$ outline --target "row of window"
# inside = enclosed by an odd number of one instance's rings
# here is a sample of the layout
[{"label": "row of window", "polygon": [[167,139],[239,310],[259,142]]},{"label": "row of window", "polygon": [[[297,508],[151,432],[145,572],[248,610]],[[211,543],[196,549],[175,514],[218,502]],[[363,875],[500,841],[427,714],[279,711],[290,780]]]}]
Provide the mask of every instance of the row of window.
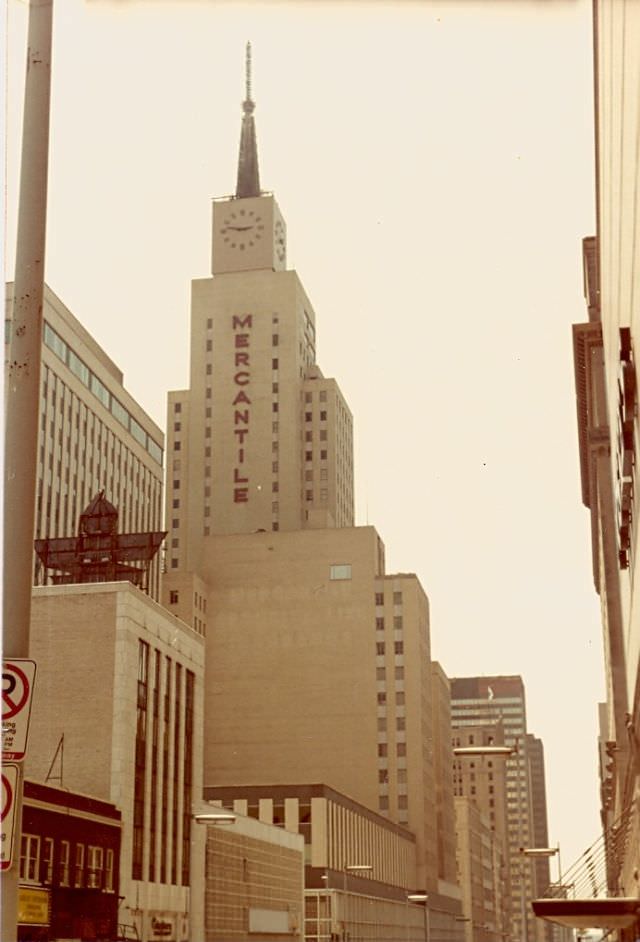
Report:
[{"label": "row of window", "polygon": [[123,427],[129,431],[142,447],[161,465],[163,458],[162,448],[148,434],[139,424],[122,404],[109,391],[100,380],[75,353],[50,325],[45,320],[43,338],[45,345],[51,349],[71,371],[111,413]]},{"label": "row of window", "polygon": [[[393,616],[393,626],[394,630],[399,631],[403,630],[403,616]],[[377,617],[375,621],[376,621],[376,631],[385,631],[385,619],[382,617]]]},{"label": "row of window", "polygon": [[61,840],[56,843],[53,838],[23,833],[21,844],[20,869],[20,880],[24,882],[65,887],[101,889],[105,892],[114,892],[114,849],[100,846],[75,843],[72,857],[70,840]]},{"label": "row of window", "polygon": [[[403,595],[401,591],[393,591],[393,605],[402,605],[403,599]],[[380,592],[375,592],[375,602],[376,606],[380,606],[384,605],[385,597],[384,593]]]},{"label": "row of window", "polygon": [[[403,654],[404,649],[402,641],[396,641],[393,643],[394,653],[395,655]],[[385,642],[376,642],[376,655],[384,655],[386,651],[386,647]]]}]

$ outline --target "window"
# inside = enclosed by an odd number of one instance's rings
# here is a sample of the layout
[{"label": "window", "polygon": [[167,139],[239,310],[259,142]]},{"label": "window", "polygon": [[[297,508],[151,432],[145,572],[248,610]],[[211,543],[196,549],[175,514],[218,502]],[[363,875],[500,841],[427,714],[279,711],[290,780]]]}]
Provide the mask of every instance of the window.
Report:
[{"label": "window", "polygon": [[396,692],[396,705],[401,706],[399,705],[404,705],[405,701],[405,696],[404,692],[400,691],[401,692]]},{"label": "window", "polygon": [[272,370],[278,370],[279,366],[279,362],[277,358],[273,358],[275,359],[272,359]]},{"label": "window", "polygon": [[277,413],[279,410],[279,406],[278,402],[273,402],[272,405],[272,412]]},{"label": "window", "polygon": [[378,617],[380,618],[376,618],[376,630],[384,631],[385,625],[385,623],[384,618]]},{"label": "window", "polygon": [[352,576],[352,568],[350,564],[341,564],[339,565],[332,565],[330,568],[330,580],[350,580]]},{"label": "window", "polygon": [[402,654],[403,652],[403,642],[401,641],[396,641],[394,644],[394,653],[397,654]]},{"label": "window", "polygon": [[402,630],[403,626],[403,620],[402,616],[394,616],[394,629],[398,630]]},{"label": "window", "polygon": [[211,352],[212,350],[212,340],[207,338],[206,343],[206,352]]},{"label": "window", "polygon": [[387,744],[385,743],[379,743],[377,747],[378,756],[383,757],[387,756],[388,749],[387,748]]},{"label": "window", "polygon": [[386,704],[386,693],[384,692],[379,692],[377,695],[377,703],[380,705]]},{"label": "window", "polygon": [[279,335],[277,334],[273,334],[272,337],[272,345],[276,347],[279,343]]},{"label": "window", "polygon": [[375,604],[378,605],[383,605],[384,603],[384,594],[382,593],[375,593]]},{"label": "window", "polygon": [[380,642],[376,643],[376,654],[379,655],[384,655],[385,651],[385,646],[384,642]]},{"label": "window", "polygon": [[319,394],[319,399],[322,403],[327,401],[327,394],[326,390],[321,390]]},{"label": "window", "polygon": [[305,441],[307,442],[311,442],[313,438],[313,434],[311,431],[307,431],[306,433],[305,431]]},{"label": "window", "polygon": [[59,847],[58,868],[58,882],[60,886],[69,886],[70,842],[66,840],[62,840]]},{"label": "window", "polygon": [[389,799],[387,795],[379,795],[379,808],[382,812],[388,810],[389,806]]},{"label": "window", "polygon": [[311,422],[312,420],[312,413],[310,412],[305,412],[305,422]]},{"label": "window", "polygon": [[407,795],[398,795],[398,809],[408,809],[408,799]]},{"label": "window", "polygon": [[319,437],[321,441],[326,441],[327,439],[327,431],[325,430],[321,430],[319,434]]},{"label": "window", "polygon": [[170,593],[170,604],[174,605],[179,603],[179,592],[176,590],[171,590]]},{"label": "window", "polygon": [[40,837],[36,835],[23,834],[21,844],[20,868],[19,872],[21,880],[32,882],[38,881],[39,877],[40,843]]},{"label": "window", "polygon": [[309,502],[313,501],[313,491],[308,489],[305,493],[305,499],[308,503]]},{"label": "window", "polygon": [[84,851],[85,849],[84,844],[76,844],[75,866],[74,873],[74,887],[82,887],[84,880]]},{"label": "window", "polygon": [[404,678],[404,667],[400,666],[396,667],[395,668],[395,679],[398,680],[403,680]]},{"label": "window", "polygon": [[376,669],[376,679],[380,681],[384,681],[385,679],[386,674],[385,669],[384,667],[379,667],[377,668]]},{"label": "window", "polygon": [[396,752],[397,756],[406,756],[406,743],[402,743],[400,742],[396,744]]},{"label": "window", "polygon": [[175,404],[174,402],[174,412],[179,414],[182,410],[182,405],[180,402],[176,402]]},{"label": "window", "polygon": [[46,884],[51,884],[53,880],[54,854],[54,840],[50,837],[45,837],[43,841],[42,868],[42,882]]},{"label": "window", "polygon": [[107,849],[105,859],[104,886],[104,892],[114,892],[114,853],[112,849]]},{"label": "window", "polygon": [[88,861],[87,886],[91,888],[101,888],[103,877],[103,863],[104,855],[103,848],[98,846],[88,846]]},{"label": "window", "polygon": [[393,603],[397,605],[401,605],[402,603],[402,592],[400,591],[395,591],[393,594]]},{"label": "window", "polygon": [[312,451],[306,451],[305,454],[305,460],[307,461],[311,461],[313,456]]},{"label": "window", "polygon": [[326,421],[327,417],[327,412],[325,411],[321,411],[320,414],[320,420],[322,421]]},{"label": "window", "polygon": [[379,769],[378,771],[379,783],[384,784],[388,782],[388,770],[384,769]]},{"label": "window", "polygon": [[321,460],[326,460],[327,458],[327,450],[321,450],[320,455]]}]

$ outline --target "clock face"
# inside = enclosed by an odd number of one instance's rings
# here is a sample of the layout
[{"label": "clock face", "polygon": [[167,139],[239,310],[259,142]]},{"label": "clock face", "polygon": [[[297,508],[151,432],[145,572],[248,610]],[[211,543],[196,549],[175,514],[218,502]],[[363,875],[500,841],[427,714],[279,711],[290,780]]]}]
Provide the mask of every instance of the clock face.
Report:
[{"label": "clock face", "polygon": [[286,251],[286,246],[284,226],[281,220],[277,219],[275,226],[275,248],[278,260],[282,263],[284,262]]},{"label": "clock face", "polygon": [[253,210],[238,209],[237,211],[232,211],[224,218],[220,231],[225,245],[239,253],[251,248],[260,242],[264,235],[264,226],[261,216]]}]

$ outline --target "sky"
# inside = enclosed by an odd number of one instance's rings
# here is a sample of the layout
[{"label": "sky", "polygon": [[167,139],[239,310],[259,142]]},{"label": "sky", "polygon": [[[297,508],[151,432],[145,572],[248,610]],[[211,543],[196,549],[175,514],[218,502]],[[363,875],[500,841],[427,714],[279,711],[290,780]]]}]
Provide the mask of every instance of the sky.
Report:
[{"label": "sky", "polygon": [[[288,225],[288,265],[296,269],[315,308],[319,366],[338,381],[355,417],[356,523],[374,525],[386,544],[387,572],[416,572],[430,599],[432,654],[450,676],[520,674],[526,686],[528,727],[545,745],[550,844],[560,846],[566,868],[598,837],[597,701],[604,699],[603,654],[598,599],[592,585],[589,512],[581,505],[571,325],[585,320],[580,241],[595,230],[594,191],[591,6],[589,0],[402,0],[387,2],[221,2],[206,0],[55,0],[46,278],[49,285],[124,371],[126,388],[164,429],[167,390],[188,386],[190,280],[209,276],[211,199],[234,191],[244,83],[244,43],[252,41],[254,94],[262,189],[274,192]],[[12,280],[27,9],[23,0],[3,0],[6,25],[6,278]]]}]

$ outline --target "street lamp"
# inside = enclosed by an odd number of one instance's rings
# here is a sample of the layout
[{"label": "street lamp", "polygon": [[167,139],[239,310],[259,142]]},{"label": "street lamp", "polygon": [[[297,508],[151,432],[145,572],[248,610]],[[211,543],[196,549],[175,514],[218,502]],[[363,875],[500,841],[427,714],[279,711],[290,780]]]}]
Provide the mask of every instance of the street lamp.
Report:
[{"label": "street lamp", "polygon": [[354,872],[372,872],[374,867],[370,864],[353,864],[349,865],[345,863],[343,866],[343,905],[344,909],[343,928],[343,937],[346,941],[347,935],[347,931],[346,927],[347,921],[347,904],[346,900],[347,894],[347,874]]},{"label": "street lamp", "polygon": [[457,757],[473,757],[477,756],[500,757],[508,757],[518,753],[517,746],[485,746],[479,745],[477,746],[453,747],[453,755]]},{"label": "street lamp", "polygon": [[227,812],[227,813],[204,812],[202,813],[197,813],[192,815],[192,819],[199,824],[231,824],[236,822],[236,815]]},{"label": "street lamp", "polygon": [[407,901],[422,904],[424,908],[424,924],[425,942],[430,942],[430,914],[428,902],[429,898],[425,892],[416,892],[407,895]]}]

